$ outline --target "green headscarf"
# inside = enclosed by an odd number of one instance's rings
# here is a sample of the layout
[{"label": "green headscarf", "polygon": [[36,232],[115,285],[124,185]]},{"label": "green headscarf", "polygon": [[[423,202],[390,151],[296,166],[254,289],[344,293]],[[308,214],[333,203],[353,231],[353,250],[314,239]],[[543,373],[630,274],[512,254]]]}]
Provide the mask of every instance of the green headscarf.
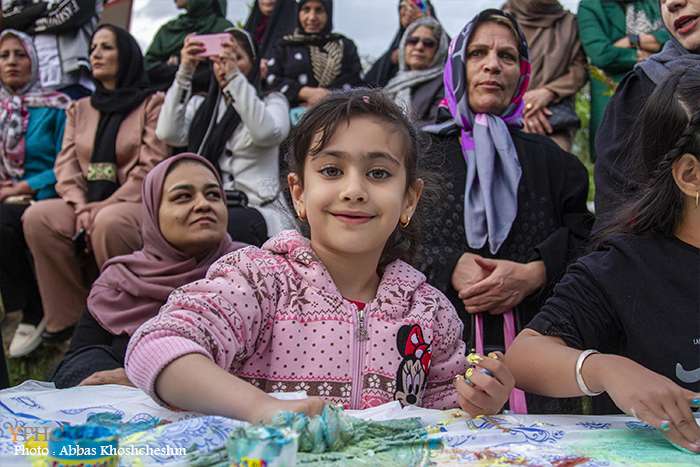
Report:
[{"label": "green headscarf", "polygon": [[203,34],[220,33],[234,25],[225,18],[226,12],[226,0],[188,0],[185,13],[170,21],[160,28],[146,54],[145,64],[147,69],[167,60],[174,55],[178,55],[184,43],[185,37],[191,33]]}]

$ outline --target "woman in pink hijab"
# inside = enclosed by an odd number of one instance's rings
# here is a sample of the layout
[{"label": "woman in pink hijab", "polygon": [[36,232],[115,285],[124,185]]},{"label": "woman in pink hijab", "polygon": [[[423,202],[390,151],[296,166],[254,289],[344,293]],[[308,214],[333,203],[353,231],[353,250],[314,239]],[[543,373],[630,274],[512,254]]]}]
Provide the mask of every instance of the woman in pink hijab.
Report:
[{"label": "woman in pink hijab", "polygon": [[144,211],[141,230],[144,248],[130,255],[111,258],[104,266],[101,275],[93,285],[87,303],[87,311],[83,315],[72,339],[68,354],[56,371],[52,379],[58,388],[94,384],[130,384],[123,370],[124,357],[129,338],[142,323],[155,315],[174,289],[204,277],[209,266],[222,256],[244,246],[240,243],[234,243],[226,232],[228,213],[220,180],[215,169],[206,159],[191,153],[184,153],[165,160],[152,169],[143,184],[142,195]]}]

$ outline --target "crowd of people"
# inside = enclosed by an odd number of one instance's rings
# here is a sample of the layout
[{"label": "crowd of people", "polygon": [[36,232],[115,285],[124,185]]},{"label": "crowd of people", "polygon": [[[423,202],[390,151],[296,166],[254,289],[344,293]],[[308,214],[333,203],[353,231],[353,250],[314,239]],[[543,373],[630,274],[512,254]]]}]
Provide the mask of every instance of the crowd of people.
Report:
[{"label": "crowd of people", "polygon": [[[0,41],[0,291],[6,311],[23,313],[9,349],[10,358],[28,356],[43,342],[71,341],[69,351],[50,379],[59,387],[112,383],[138,386],[165,406],[264,422],[281,409],[317,414],[328,401],[358,410],[391,401],[442,409],[460,407],[473,416],[508,409],[541,413],[581,411],[578,396],[593,396],[593,413],[627,412],[657,428],[679,447],[700,453],[700,431],[691,411],[700,405],[700,155],[700,0],[582,0],[575,16],[555,0],[507,0],[501,9],[482,10],[450,39],[430,0],[400,0],[398,8],[399,29],[388,49],[364,74],[355,42],[333,30],[333,0],[256,0],[244,29],[225,19],[225,0],[175,0],[184,13],[161,27],[144,56],[132,34],[111,24],[98,25],[101,2],[77,2],[70,12],[19,2],[4,2]],[[579,121],[574,98],[588,80],[591,84],[590,134],[595,157],[595,215],[588,210],[589,177],[584,164],[570,152]],[[306,390],[308,400],[279,401],[268,392]],[[209,55],[206,34],[223,34],[219,52]],[[8,383],[4,357],[0,362],[0,385]]]}]

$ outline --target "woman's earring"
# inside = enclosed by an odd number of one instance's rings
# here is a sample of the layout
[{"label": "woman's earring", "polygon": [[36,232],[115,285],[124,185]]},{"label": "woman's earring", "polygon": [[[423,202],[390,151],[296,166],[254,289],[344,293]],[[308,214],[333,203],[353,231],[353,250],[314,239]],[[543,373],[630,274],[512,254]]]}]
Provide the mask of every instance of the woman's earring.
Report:
[{"label": "woman's earring", "polygon": [[699,206],[700,208],[700,191],[697,191],[696,194],[695,200],[695,204],[696,210]]},{"label": "woman's earring", "polygon": [[404,229],[405,229],[409,226],[411,219],[411,217],[409,216],[401,216],[400,222],[400,226]]},{"label": "woman's earring", "polygon": [[306,219],[306,217],[304,212],[303,209],[300,209],[296,211],[297,217],[300,219],[298,220],[305,221]]}]

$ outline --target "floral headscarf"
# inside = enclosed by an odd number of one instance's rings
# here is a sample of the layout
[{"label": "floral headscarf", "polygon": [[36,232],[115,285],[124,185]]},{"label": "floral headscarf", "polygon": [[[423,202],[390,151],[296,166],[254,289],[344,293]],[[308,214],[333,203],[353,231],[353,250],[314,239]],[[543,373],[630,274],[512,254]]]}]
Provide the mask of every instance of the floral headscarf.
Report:
[{"label": "floral headscarf", "polygon": [[30,37],[24,33],[10,29],[0,32],[0,44],[9,36],[16,37],[22,44],[31,62],[31,77],[28,83],[20,90],[13,92],[0,81],[0,180],[20,180],[24,174],[25,148],[25,136],[29,120],[29,107],[49,107],[65,109],[71,102],[69,97],[59,92],[44,90],[40,85],[38,68],[39,64],[37,54]]}]

